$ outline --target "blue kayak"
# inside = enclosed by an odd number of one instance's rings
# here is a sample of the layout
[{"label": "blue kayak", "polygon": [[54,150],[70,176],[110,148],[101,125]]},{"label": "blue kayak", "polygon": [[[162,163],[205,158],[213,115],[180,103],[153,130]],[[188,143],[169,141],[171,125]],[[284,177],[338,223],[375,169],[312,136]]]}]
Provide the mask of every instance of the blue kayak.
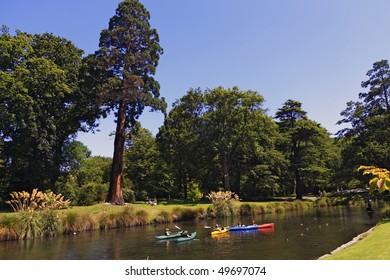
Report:
[{"label": "blue kayak", "polygon": [[178,242],[183,242],[187,241],[192,240],[196,237],[197,232],[192,232],[194,233],[189,234],[189,236],[184,237],[180,237],[175,240]]},{"label": "blue kayak", "polygon": [[254,230],[258,230],[258,225],[254,224],[256,225],[240,226],[236,226],[228,228],[229,231],[237,231]]}]

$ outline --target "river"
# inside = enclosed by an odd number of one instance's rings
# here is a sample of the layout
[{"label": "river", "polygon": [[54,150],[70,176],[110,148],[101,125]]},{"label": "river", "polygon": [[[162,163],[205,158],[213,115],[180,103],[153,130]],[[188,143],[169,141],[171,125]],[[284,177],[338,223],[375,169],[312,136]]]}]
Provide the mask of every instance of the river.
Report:
[{"label": "river", "polygon": [[[238,219],[209,219],[196,222],[178,222],[174,224],[161,224],[103,231],[94,231],[46,239],[0,242],[0,259],[7,260],[113,260],[140,260],[144,259],[163,260],[255,260],[312,260],[330,252],[376,224],[378,217],[369,218],[363,207],[333,207],[310,210],[242,217]],[[258,231],[236,232],[226,233],[216,237],[211,236],[209,227],[217,223],[226,226],[236,225],[239,221],[243,224],[251,224],[253,220],[258,224],[274,222],[275,226],[273,231],[265,232]],[[174,240],[162,241],[156,241],[154,236],[163,234],[165,228],[168,227],[175,232],[175,225],[191,232],[196,231],[197,235],[195,239],[184,243],[178,243]]]}]

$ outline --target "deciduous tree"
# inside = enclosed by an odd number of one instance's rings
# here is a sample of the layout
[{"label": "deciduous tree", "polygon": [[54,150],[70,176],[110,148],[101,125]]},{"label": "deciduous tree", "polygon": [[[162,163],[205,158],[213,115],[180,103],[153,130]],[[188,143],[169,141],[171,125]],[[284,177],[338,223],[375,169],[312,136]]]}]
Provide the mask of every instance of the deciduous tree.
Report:
[{"label": "deciduous tree", "polygon": [[14,189],[25,189],[30,190],[35,187],[42,189],[53,188],[55,182],[62,171],[62,166],[66,157],[64,147],[72,141],[79,130],[94,126],[96,119],[100,112],[96,102],[96,96],[91,83],[85,83],[88,69],[86,60],[82,58],[83,51],[74,46],[70,41],[52,34],[32,35],[19,31],[13,36],[4,27],[0,40],[0,142],[3,147],[1,153],[4,163],[9,184]]}]

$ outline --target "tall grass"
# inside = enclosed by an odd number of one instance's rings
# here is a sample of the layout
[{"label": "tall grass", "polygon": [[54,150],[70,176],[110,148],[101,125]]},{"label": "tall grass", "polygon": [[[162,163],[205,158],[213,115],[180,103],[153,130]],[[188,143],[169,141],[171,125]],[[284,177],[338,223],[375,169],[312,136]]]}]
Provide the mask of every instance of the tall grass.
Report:
[{"label": "tall grass", "polygon": [[19,239],[28,239],[42,237],[44,234],[44,224],[42,216],[39,212],[33,211],[22,211],[19,218],[18,224],[19,228],[18,231]]},{"label": "tall grass", "polygon": [[18,234],[18,217],[16,214],[12,213],[8,213],[1,216],[0,217],[0,240],[6,240],[4,241],[13,240],[17,240],[19,235]]}]

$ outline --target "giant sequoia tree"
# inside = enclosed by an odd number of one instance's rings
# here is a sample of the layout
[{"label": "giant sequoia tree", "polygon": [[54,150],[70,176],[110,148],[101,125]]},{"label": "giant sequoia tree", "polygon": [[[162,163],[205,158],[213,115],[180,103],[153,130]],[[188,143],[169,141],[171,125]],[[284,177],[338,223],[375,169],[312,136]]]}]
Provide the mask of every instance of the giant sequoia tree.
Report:
[{"label": "giant sequoia tree", "polygon": [[76,132],[83,128],[84,124],[93,125],[99,112],[93,89],[93,83],[87,82],[88,70],[87,59],[82,59],[83,51],[77,48],[68,40],[51,34],[33,35],[18,31],[13,37],[4,26],[0,39],[0,163],[3,167],[0,180],[6,180],[13,189],[52,188],[63,168],[66,155],[65,148],[72,140]]},{"label": "giant sequoia tree", "polygon": [[122,192],[123,184],[123,156],[127,129],[134,125],[146,106],[150,106],[155,109],[165,109],[165,102],[159,99],[159,83],[152,77],[155,73],[162,50],[159,44],[159,38],[156,30],[149,25],[150,14],[138,0],[125,0],[119,4],[115,15],[110,19],[109,27],[101,32],[99,48],[97,55],[101,68],[105,70],[107,75],[107,81],[103,87],[101,93],[104,104],[111,109],[116,110],[117,122],[114,144],[114,150],[111,179],[107,202],[118,204],[124,204]]}]

